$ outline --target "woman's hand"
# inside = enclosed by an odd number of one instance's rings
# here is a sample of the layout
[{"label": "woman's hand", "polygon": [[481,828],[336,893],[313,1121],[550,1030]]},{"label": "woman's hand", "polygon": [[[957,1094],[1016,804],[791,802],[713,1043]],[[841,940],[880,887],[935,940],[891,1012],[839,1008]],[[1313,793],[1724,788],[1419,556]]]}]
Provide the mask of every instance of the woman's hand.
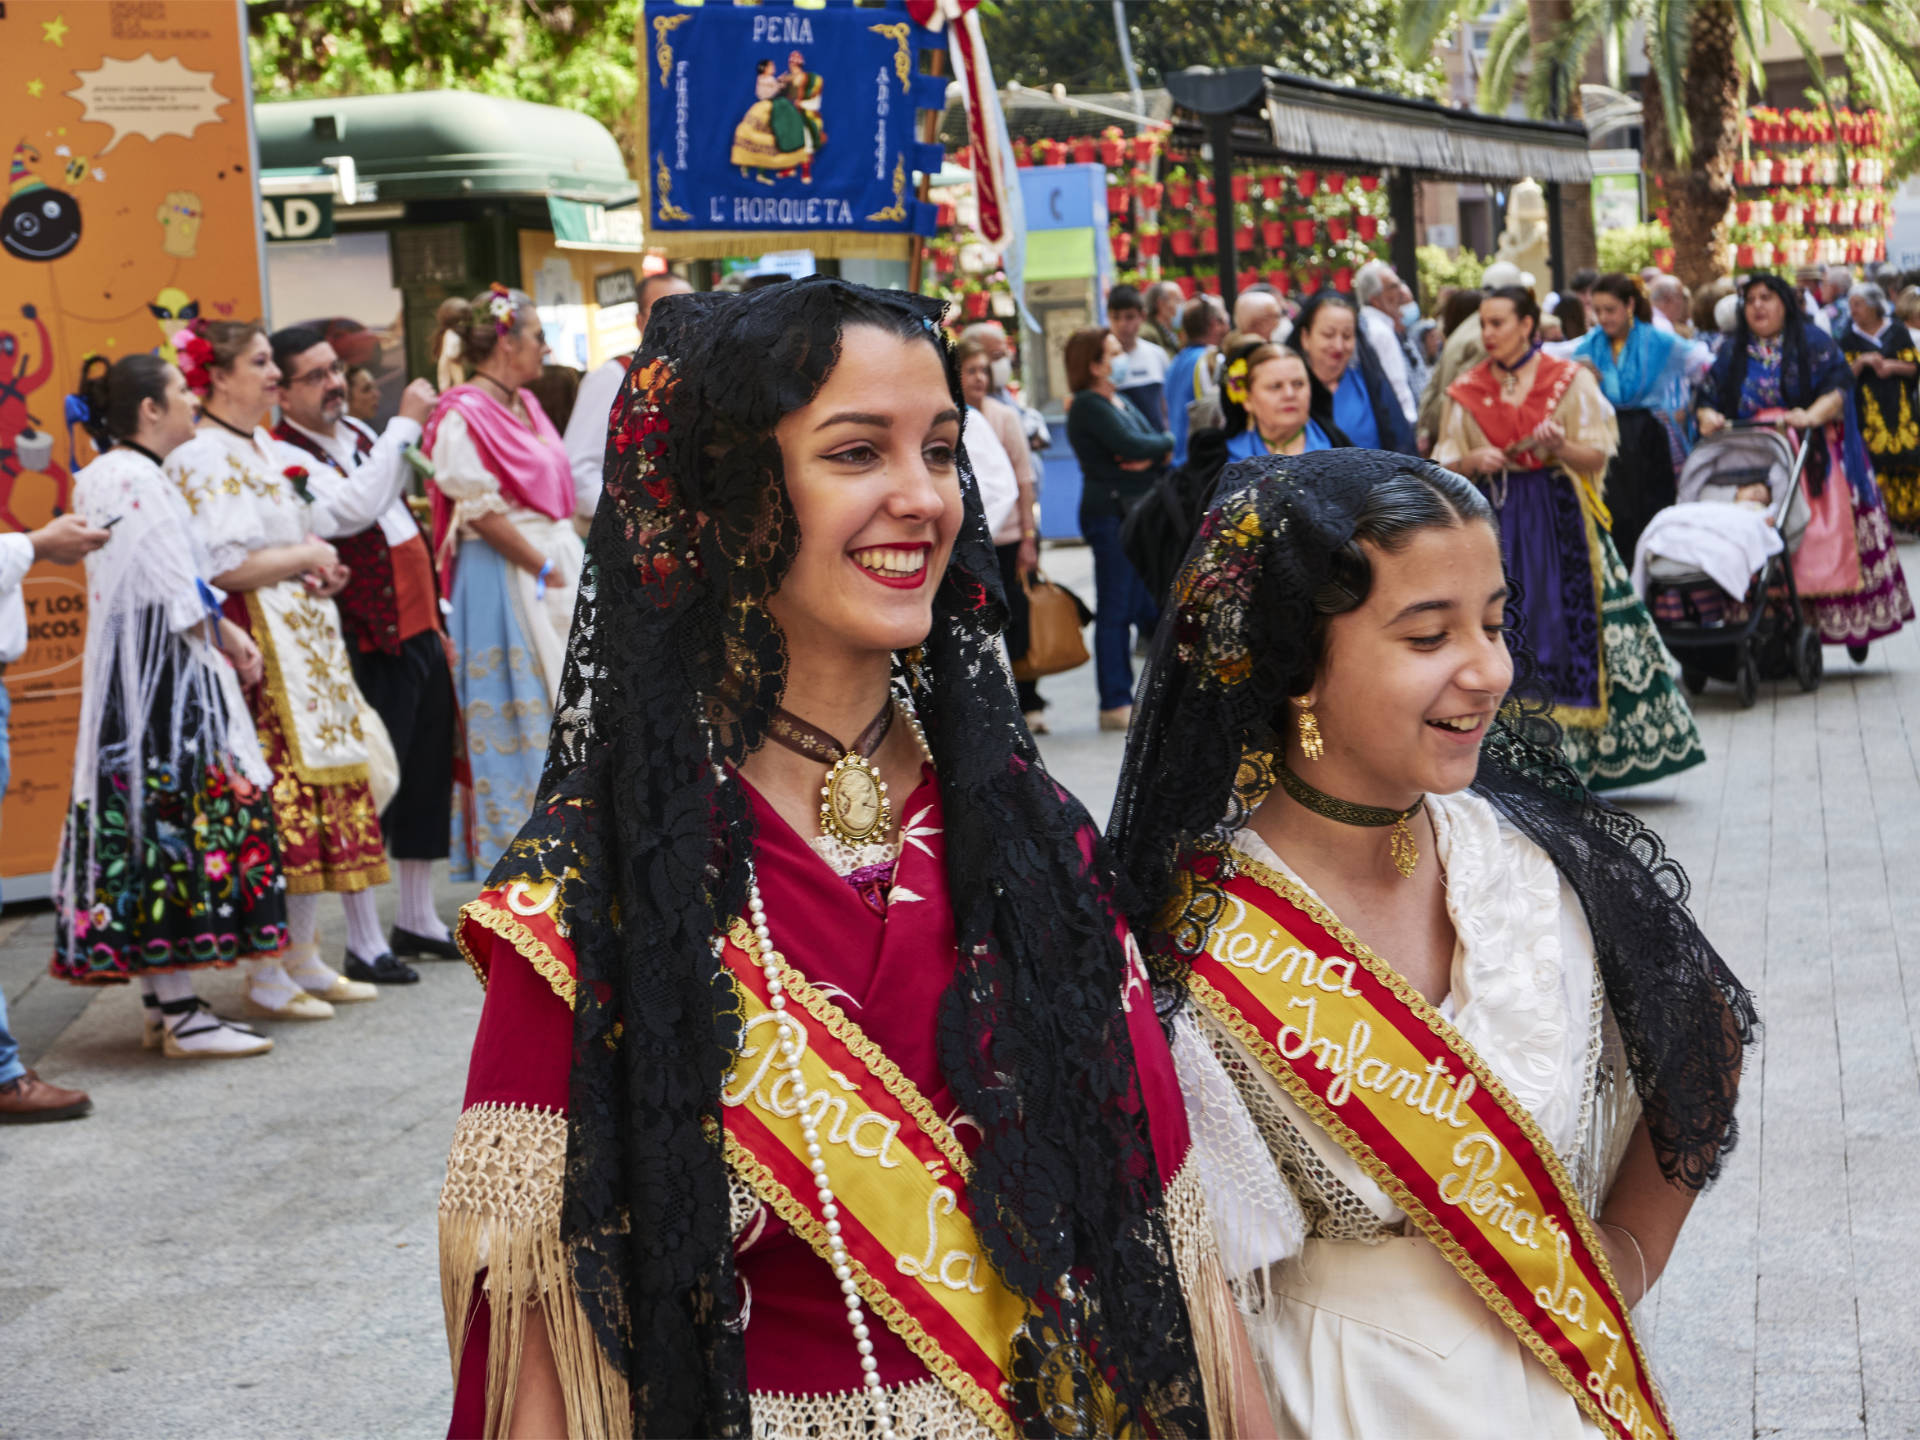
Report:
[{"label": "woman's hand", "polygon": [[1718,411],[1702,405],[1697,411],[1696,416],[1699,432],[1704,438],[1726,428],[1728,419]]},{"label": "woman's hand", "polygon": [[1556,420],[1550,417],[1541,422],[1534,430],[1529,438],[1531,447],[1557,456],[1564,447],[1567,438],[1564,426]]},{"label": "woman's hand", "polygon": [[1139,459],[1118,461],[1118,468],[1125,471],[1134,472],[1144,471],[1152,467],[1157,461],[1150,458],[1141,458]]},{"label": "woman's hand", "polygon": [[1806,409],[1797,407],[1783,411],[1780,419],[1780,423],[1792,429],[1801,430],[1811,428],[1813,420]]},{"label": "woman's hand", "polygon": [[349,566],[336,562],[302,574],[303,581],[310,593],[319,598],[332,598],[342,591],[350,581],[352,572]]},{"label": "woman's hand", "polygon": [[337,552],[331,544],[316,537],[309,536],[308,540],[296,549],[304,571],[327,571],[339,565]]},{"label": "woman's hand", "polygon": [[1028,534],[1021,540],[1016,557],[1016,569],[1019,574],[1028,575],[1035,573],[1038,565],[1038,541],[1036,535]]},{"label": "woman's hand", "polygon": [[1490,476],[1511,468],[1511,462],[1506,452],[1496,447],[1486,445],[1470,450],[1460,458],[1459,467],[1467,474],[1473,476]]},{"label": "woman's hand", "polygon": [[250,688],[259,683],[263,676],[263,659],[257,645],[245,631],[230,619],[222,618],[219,626],[220,648],[236,671],[243,687]]}]

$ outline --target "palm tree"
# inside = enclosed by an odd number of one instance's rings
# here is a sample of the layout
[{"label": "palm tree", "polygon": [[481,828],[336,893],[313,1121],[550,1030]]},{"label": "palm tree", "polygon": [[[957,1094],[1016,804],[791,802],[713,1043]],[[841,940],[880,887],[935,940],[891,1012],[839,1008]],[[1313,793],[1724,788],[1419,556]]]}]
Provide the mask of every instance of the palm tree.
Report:
[{"label": "palm tree", "polygon": [[[1482,109],[1503,110],[1516,87],[1521,65],[1532,60],[1526,102],[1531,114],[1549,114],[1556,94],[1578,93],[1577,80],[1595,49],[1603,50],[1611,84],[1622,86],[1632,25],[1644,25],[1649,71],[1643,90],[1644,157],[1648,171],[1660,180],[1668,208],[1678,276],[1693,286],[1727,273],[1726,226],[1741,135],[1746,89],[1765,84],[1759,59],[1776,26],[1800,49],[1824,104],[1833,104],[1822,58],[1806,26],[1809,11],[1825,16],[1847,60],[1855,93],[1896,119],[1895,92],[1902,73],[1920,82],[1920,20],[1914,0],[1531,0],[1501,17],[1490,37],[1477,100]],[[1455,0],[1451,5],[1400,0],[1401,44],[1429,47],[1445,27],[1483,13],[1491,0]],[[1562,13],[1546,24],[1535,12],[1551,5]]]}]

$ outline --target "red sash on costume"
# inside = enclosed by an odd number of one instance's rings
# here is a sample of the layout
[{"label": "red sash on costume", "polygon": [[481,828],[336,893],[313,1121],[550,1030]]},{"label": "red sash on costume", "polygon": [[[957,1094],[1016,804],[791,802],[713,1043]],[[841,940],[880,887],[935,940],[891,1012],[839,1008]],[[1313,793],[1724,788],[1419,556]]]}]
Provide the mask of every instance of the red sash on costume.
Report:
[{"label": "red sash on costume", "polygon": [[1191,990],[1306,1112],[1380,1185],[1523,1343],[1540,1359],[1595,1425],[1623,1440],[1668,1440],[1674,1432],[1595,1229],[1555,1152],[1530,1116],[1447,1020],[1291,879],[1236,853],[1233,878],[1221,883],[1203,866],[1201,883],[1218,887],[1226,900],[1194,963]]}]

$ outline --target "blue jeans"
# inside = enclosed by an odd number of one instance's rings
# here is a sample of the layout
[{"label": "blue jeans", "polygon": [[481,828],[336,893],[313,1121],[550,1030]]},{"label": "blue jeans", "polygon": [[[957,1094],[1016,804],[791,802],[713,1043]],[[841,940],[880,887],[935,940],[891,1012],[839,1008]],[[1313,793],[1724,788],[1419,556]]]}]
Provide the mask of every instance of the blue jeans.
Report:
[{"label": "blue jeans", "polygon": [[[0,991],[0,1085],[11,1083],[25,1073],[25,1067],[19,1059],[19,1046],[10,1033],[4,991]],[[10,716],[10,697],[4,684],[0,682],[0,794],[4,794],[10,775],[8,736],[8,724]]]},{"label": "blue jeans", "polygon": [[1093,551],[1096,598],[1094,646],[1100,708],[1107,711],[1132,704],[1133,674],[1130,659],[1135,627],[1143,637],[1151,635],[1159,616],[1150,592],[1127,559],[1120,540],[1122,518],[1116,515],[1081,515],[1081,533]]}]

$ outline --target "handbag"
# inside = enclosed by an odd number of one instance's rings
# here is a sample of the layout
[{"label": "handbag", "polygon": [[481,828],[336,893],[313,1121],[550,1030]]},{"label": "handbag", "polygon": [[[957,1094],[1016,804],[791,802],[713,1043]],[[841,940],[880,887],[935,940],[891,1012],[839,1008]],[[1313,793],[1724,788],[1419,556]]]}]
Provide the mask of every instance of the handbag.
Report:
[{"label": "handbag", "polygon": [[1027,653],[1014,659],[1013,672],[1016,680],[1030,681],[1076,668],[1090,659],[1082,628],[1093,619],[1093,612],[1068,588],[1046,579],[1036,571],[1020,578],[1029,606]]}]

